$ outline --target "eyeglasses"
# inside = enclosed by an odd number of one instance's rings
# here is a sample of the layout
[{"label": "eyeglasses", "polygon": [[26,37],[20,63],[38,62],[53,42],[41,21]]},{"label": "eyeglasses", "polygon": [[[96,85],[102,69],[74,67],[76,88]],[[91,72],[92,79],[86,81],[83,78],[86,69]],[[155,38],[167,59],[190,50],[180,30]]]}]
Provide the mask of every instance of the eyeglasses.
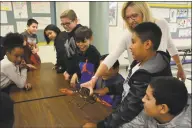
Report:
[{"label": "eyeglasses", "polygon": [[71,22],[61,23],[62,24],[60,25],[65,27],[70,25],[73,21],[69,21]]},{"label": "eyeglasses", "polygon": [[129,20],[130,19],[134,20],[141,14],[135,13],[130,16],[125,17],[125,19]]}]

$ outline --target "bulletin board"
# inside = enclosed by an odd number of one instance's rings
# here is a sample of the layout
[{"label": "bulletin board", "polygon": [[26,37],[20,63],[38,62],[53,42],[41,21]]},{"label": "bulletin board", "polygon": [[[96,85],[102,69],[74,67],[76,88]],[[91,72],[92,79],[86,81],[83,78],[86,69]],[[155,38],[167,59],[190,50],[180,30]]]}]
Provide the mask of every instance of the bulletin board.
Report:
[{"label": "bulletin board", "polygon": [[[181,4],[179,4],[179,2],[175,4],[175,2],[171,3],[163,4],[166,2],[160,2],[158,3],[149,3],[150,6],[152,11],[152,14],[154,17],[159,19],[162,18],[166,19],[166,20],[169,24],[169,26],[172,38],[175,39],[190,39],[191,37],[191,30],[192,22],[191,13],[192,9],[191,8],[191,4],[187,2],[187,4],[184,3],[186,2],[181,2]],[[183,3],[185,4],[182,4]]]},{"label": "bulletin board", "polygon": [[1,1],[0,4],[1,20],[0,24],[1,30],[1,36],[5,36],[8,32],[16,32],[21,33],[25,31],[27,27],[27,20],[31,18],[32,18],[36,19],[39,24],[38,25],[38,30],[37,34],[39,42],[45,42],[44,36],[43,33],[44,28],[49,24],[54,24],[56,23],[55,10],[55,2],[24,2],[26,1],[18,2],[5,2]]}]

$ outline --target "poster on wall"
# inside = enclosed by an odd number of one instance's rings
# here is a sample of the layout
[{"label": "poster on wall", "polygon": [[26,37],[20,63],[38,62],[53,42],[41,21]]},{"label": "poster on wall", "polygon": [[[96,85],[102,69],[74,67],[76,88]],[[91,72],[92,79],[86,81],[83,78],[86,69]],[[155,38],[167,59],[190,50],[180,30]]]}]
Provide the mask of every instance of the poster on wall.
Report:
[{"label": "poster on wall", "polygon": [[0,10],[5,11],[12,11],[12,9],[11,2],[7,2],[1,1],[0,4],[1,5],[0,8],[1,6]]},{"label": "poster on wall", "polygon": [[189,19],[186,19],[187,25],[187,27],[192,27],[191,23],[191,21],[192,23],[191,18],[187,18]]},{"label": "poster on wall", "polygon": [[50,13],[50,2],[31,2],[31,7],[32,13]]},{"label": "poster on wall", "polygon": [[179,32],[179,37],[191,37],[191,28],[186,28],[188,29],[180,29]]},{"label": "poster on wall", "polygon": [[13,25],[2,25],[0,26],[1,28],[1,36],[5,36],[6,34],[10,32],[14,32],[14,28]]},{"label": "poster on wall", "polygon": [[36,21],[37,19],[38,25],[38,29],[45,29],[46,26],[50,24],[51,24],[51,17],[33,17]]},{"label": "poster on wall", "polygon": [[188,9],[188,16],[190,19],[191,15],[191,9]]},{"label": "poster on wall", "polygon": [[109,25],[112,26],[117,26],[117,15],[118,7],[118,3],[116,2],[109,2]]},{"label": "poster on wall", "polygon": [[188,9],[177,9],[177,17],[180,18],[182,17],[183,18],[188,16]]},{"label": "poster on wall", "polygon": [[28,17],[27,5],[26,2],[12,2],[13,6],[14,16],[16,19],[23,19],[21,18],[27,19]]},{"label": "poster on wall", "polygon": [[1,18],[0,23],[8,23],[7,18],[7,12],[5,11],[0,11],[1,12],[0,15],[1,13]]},{"label": "poster on wall", "polygon": [[27,26],[27,22],[25,21],[18,21],[17,23],[16,21],[17,28],[17,32],[21,33],[25,31]]},{"label": "poster on wall", "polygon": [[177,19],[178,28],[186,28],[187,26],[187,19]]},{"label": "poster on wall", "polygon": [[170,9],[170,14],[169,12],[170,18],[170,22],[176,22],[177,16],[177,9]]}]

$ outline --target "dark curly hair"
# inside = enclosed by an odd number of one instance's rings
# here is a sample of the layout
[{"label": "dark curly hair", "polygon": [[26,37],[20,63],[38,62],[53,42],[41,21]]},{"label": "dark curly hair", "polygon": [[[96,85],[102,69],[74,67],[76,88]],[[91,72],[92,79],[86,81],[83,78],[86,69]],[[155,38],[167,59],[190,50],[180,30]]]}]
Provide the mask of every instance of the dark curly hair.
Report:
[{"label": "dark curly hair", "polygon": [[23,48],[24,37],[20,34],[18,33],[13,33],[11,32],[7,34],[4,38],[3,43],[4,41],[4,46],[5,50],[9,52],[13,50],[13,49],[17,47],[22,48]]}]

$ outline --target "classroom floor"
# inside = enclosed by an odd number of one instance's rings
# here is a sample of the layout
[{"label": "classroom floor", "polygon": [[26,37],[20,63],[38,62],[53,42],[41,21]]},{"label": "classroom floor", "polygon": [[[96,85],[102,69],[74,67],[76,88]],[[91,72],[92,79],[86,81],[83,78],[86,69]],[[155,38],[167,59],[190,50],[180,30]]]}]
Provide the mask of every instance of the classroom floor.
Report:
[{"label": "classroom floor", "polygon": [[[185,64],[183,65],[186,75],[187,78],[191,78],[192,76],[191,77],[192,72],[191,74],[192,70],[191,69],[191,64]],[[126,68],[125,67],[121,67],[119,73],[125,78],[126,78],[128,74],[128,70],[126,73]],[[185,83],[189,93],[193,92],[191,90],[191,85],[192,81],[188,79],[186,79]],[[177,75],[177,68],[175,65],[171,67],[173,76],[176,77]]]}]

